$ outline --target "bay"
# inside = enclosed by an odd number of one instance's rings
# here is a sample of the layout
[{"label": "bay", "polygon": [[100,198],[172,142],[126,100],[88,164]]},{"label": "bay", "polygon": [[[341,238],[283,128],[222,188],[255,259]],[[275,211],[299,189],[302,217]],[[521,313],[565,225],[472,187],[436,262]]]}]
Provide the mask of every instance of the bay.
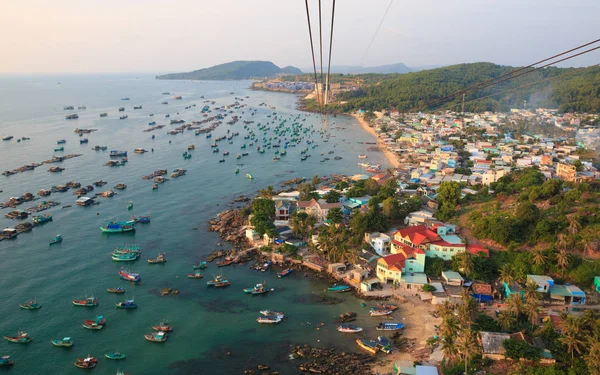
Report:
[{"label": "bay", "polygon": [[[0,176],[0,200],[76,180],[84,186],[101,179],[107,181],[106,190],[118,183],[126,183],[128,188],[112,198],[100,198],[99,206],[76,207],[73,192],[53,193],[49,198],[74,207],[50,209],[55,220],[17,238],[0,242],[1,269],[0,276],[0,335],[14,335],[19,329],[27,331],[35,340],[26,346],[0,341],[0,355],[10,355],[16,363],[12,372],[23,374],[46,373],[76,374],[82,371],[72,366],[76,358],[90,354],[100,359],[96,372],[115,373],[119,367],[129,374],[233,374],[265,362],[283,374],[292,372],[295,363],[288,360],[288,345],[305,343],[356,350],[353,337],[343,337],[335,330],[334,317],[345,311],[361,311],[360,301],[350,295],[335,295],[341,302],[330,306],[315,302],[327,286],[325,282],[296,273],[278,280],[275,268],[266,273],[249,270],[247,264],[221,269],[233,285],[225,290],[206,289],[206,280],[218,272],[213,263],[204,272],[204,280],[187,279],[192,265],[217,248],[218,235],[207,232],[207,221],[223,210],[236,195],[252,195],[259,189],[293,178],[317,175],[361,173],[356,155],[367,152],[369,163],[387,165],[382,154],[366,151],[366,146],[357,142],[375,141],[354,119],[343,116],[324,118],[297,111],[295,95],[249,90],[250,81],[214,82],[158,81],[149,75],[0,76],[0,135],[14,135],[14,140],[0,142],[0,167],[2,171],[51,158],[58,139],[66,138],[65,153],[84,154],[59,164],[66,169],[60,173],[47,173],[48,165],[8,177]],[[221,143],[220,149],[232,153],[223,164],[209,146],[212,140],[189,131],[173,136],[165,134],[173,125],[151,133],[143,132],[151,121],[167,125],[169,119],[200,120],[204,99],[217,102],[211,108],[233,104],[237,95],[247,106],[231,113],[256,122],[250,128],[273,121],[274,111],[279,116],[272,128],[284,118],[289,122],[299,114],[304,127],[316,130],[310,135],[317,145],[308,160],[300,162],[302,146],[287,149],[288,155],[273,163],[274,148],[260,155],[254,147],[248,147],[249,156],[236,161],[246,131],[242,120],[232,126],[223,123],[213,133],[213,138],[230,132],[241,132],[233,144]],[[143,284],[135,286],[118,279],[117,272],[120,266],[109,258],[114,246],[133,242],[143,247],[143,258],[130,267],[142,274]],[[128,219],[130,215],[151,213],[151,224],[139,224],[134,235],[103,235],[98,227],[110,219]],[[161,185],[156,191],[141,177],[157,169],[187,168],[187,175]],[[149,343],[142,336],[164,318],[176,327],[165,344]],[[90,150],[96,144],[129,151],[129,163],[116,169],[105,166],[109,153]],[[279,325],[258,325],[255,320],[262,309],[277,309],[286,312],[286,320]],[[264,280],[277,291],[264,296],[250,297],[241,290]],[[85,330],[80,323],[99,314],[108,319],[105,329],[96,332]],[[93,293],[99,300],[98,308],[74,307],[70,301]],[[66,350],[51,346],[50,340],[71,336],[76,346]],[[135,310],[116,310],[114,303],[134,296],[139,308]],[[34,297],[44,306],[38,311],[19,310],[18,304]],[[80,145],[74,128],[98,128],[87,136],[89,143]],[[169,260],[165,265],[148,265],[146,259],[165,251]],[[127,359],[121,362],[105,360],[104,353],[117,350],[127,354]],[[181,295],[160,297],[156,291],[164,287],[179,289]],[[125,286],[125,297],[106,293],[106,287]],[[191,143],[196,146],[191,159],[183,161],[182,154]],[[49,247],[48,241],[59,232],[63,235],[63,243]],[[334,151],[329,162],[320,163],[320,152]],[[16,222],[1,216],[0,227],[14,226]],[[332,134],[328,144],[318,134],[324,128]],[[86,110],[64,111],[65,105],[86,106]],[[154,151],[141,155],[132,153],[137,146]],[[127,120],[119,120],[120,107],[126,107]],[[78,120],[65,120],[66,113],[77,112]],[[134,203],[133,211],[126,210],[129,200]],[[239,176],[232,172],[241,161]],[[142,105],[143,109],[133,111],[133,105]],[[109,113],[105,119],[98,116],[103,112]],[[243,177],[251,172],[253,181]],[[39,201],[19,206],[27,208]],[[32,138],[18,143],[20,137]],[[327,324],[317,331],[320,322]]]}]

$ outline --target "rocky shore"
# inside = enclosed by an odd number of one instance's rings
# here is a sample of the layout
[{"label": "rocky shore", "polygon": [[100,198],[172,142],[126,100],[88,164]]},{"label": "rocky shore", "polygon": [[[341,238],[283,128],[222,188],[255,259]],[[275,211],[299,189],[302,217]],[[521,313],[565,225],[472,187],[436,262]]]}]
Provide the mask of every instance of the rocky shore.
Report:
[{"label": "rocky shore", "polygon": [[209,221],[209,231],[218,233],[221,239],[232,244],[235,249],[241,250],[250,245],[245,235],[247,217],[243,216],[240,209],[233,209],[220,212],[216,218]]},{"label": "rocky shore", "polygon": [[374,373],[371,370],[371,364],[375,361],[375,357],[366,354],[339,352],[333,349],[320,348],[316,348],[306,345],[293,347],[291,351],[291,355],[302,363],[297,366],[299,370],[306,373],[321,374],[354,374],[369,375]]}]

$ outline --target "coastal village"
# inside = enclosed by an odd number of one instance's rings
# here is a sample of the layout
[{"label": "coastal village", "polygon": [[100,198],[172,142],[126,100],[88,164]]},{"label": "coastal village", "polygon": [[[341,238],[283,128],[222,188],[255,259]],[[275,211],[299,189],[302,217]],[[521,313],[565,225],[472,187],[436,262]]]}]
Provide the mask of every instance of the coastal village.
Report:
[{"label": "coastal village", "polygon": [[[598,116],[560,114],[551,109],[513,110],[509,113],[462,114],[453,112],[401,114],[392,110],[380,113],[359,112],[354,115],[364,127],[378,137],[377,145],[371,148],[385,153],[393,167],[386,169],[368,163],[367,155],[359,155],[357,160],[366,173],[349,176],[315,177],[278,193],[269,187],[260,191],[253,204],[244,234],[249,245],[276,264],[300,266],[328,275],[343,292],[353,288],[361,299],[385,300],[398,304],[400,313],[392,315],[393,309],[383,314],[391,320],[402,319],[402,333],[393,336],[399,350],[382,356],[374,368],[380,374],[451,374],[452,358],[466,362],[472,357],[450,345],[456,339],[476,354],[478,366],[484,365],[497,373],[517,364],[538,363],[546,367],[555,364],[556,346],[543,339],[542,330],[572,335],[571,328],[583,316],[598,319],[596,310],[600,303],[600,272],[586,279],[577,285],[544,265],[552,256],[548,253],[535,249],[533,261],[539,274],[523,272],[508,264],[486,273],[473,271],[497,252],[515,251],[494,241],[475,237],[472,226],[448,213],[448,199],[455,200],[452,209],[459,210],[457,203],[495,195],[494,189],[521,173],[538,173],[543,186],[560,184],[567,191],[586,184],[597,189],[600,173],[589,160],[586,147],[592,147],[594,126],[586,126]],[[557,130],[554,135],[509,131],[511,125],[530,121],[551,125]],[[383,216],[392,225],[379,225],[383,230],[371,230],[376,224],[360,223],[361,218]],[[584,250],[594,257],[600,249],[597,234]],[[452,325],[462,326],[470,337],[464,338],[464,332],[452,332]],[[577,138],[565,136],[566,132],[577,133]],[[380,308],[381,304],[371,310],[371,316]],[[567,345],[570,355],[575,350]]]}]

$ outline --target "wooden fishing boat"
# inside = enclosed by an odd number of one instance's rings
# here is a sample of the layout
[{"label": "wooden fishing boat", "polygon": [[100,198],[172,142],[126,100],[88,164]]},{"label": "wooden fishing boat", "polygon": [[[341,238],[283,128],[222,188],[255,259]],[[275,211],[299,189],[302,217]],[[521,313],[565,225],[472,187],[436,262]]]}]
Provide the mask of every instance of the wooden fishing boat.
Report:
[{"label": "wooden fishing boat", "polygon": [[99,330],[103,328],[103,327],[106,323],[106,319],[101,316],[97,316],[95,319],[91,320],[84,320],[83,325],[84,328],[92,330]]},{"label": "wooden fishing boat", "polygon": [[153,191],[154,190],[158,189],[158,186],[155,182],[152,186]]},{"label": "wooden fishing boat", "polygon": [[136,283],[141,281],[141,276],[137,273],[130,272],[130,271],[123,268],[121,268],[118,272],[118,274],[122,279]]},{"label": "wooden fishing boat", "polygon": [[347,292],[351,290],[351,288],[350,286],[342,285],[335,285],[333,286],[328,288],[328,291],[331,291],[339,293]]},{"label": "wooden fishing boat", "polygon": [[264,310],[260,311],[260,314],[264,316],[278,317],[281,319],[285,318],[284,317],[284,313],[282,312],[277,311],[273,310]]},{"label": "wooden fishing boat", "polygon": [[133,208],[133,203],[134,202],[130,201],[127,207],[128,210],[132,210]]},{"label": "wooden fishing boat", "polygon": [[349,324],[341,324],[341,325],[337,327],[337,330],[342,333],[357,333],[362,331],[364,330],[360,327],[355,325]]},{"label": "wooden fishing boat", "polygon": [[84,358],[77,358],[77,360],[74,364],[76,367],[86,369],[90,369],[94,368],[97,364],[97,359],[88,355],[88,357]]},{"label": "wooden fishing boat", "polygon": [[135,309],[137,308],[137,304],[135,303],[133,298],[125,301],[119,302],[115,304],[117,308],[124,309]]},{"label": "wooden fishing boat", "polygon": [[133,216],[133,218],[132,218],[135,223],[150,223],[151,220],[150,215],[143,215],[139,216]]},{"label": "wooden fishing boat", "polygon": [[164,252],[159,254],[158,255],[157,257],[152,259],[148,259],[148,263],[151,264],[167,263],[167,259]]},{"label": "wooden fishing boat", "polygon": [[73,305],[78,306],[90,307],[94,307],[98,305],[98,300],[93,296],[89,297],[84,298],[86,299],[80,300],[72,300]]},{"label": "wooden fishing boat", "polygon": [[37,303],[35,299],[19,304],[20,308],[28,310],[36,310],[41,308],[42,306],[41,304]]},{"label": "wooden fishing boat", "polygon": [[5,367],[14,365],[14,362],[10,360],[10,356],[4,356],[0,357],[0,367]]},{"label": "wooden fishing boat", "polygon": [[266,272],[269,268],[271,264],[271,261],[270,260],[267,260],[267,262],[263,264],[262,268],[261,266],[261,272]]},{"label": "wooden fishing boat", "polygon": [[101,229],[103,233],[120,233],[124,232],[135,231],[135,222],[133,221],[121,222],[111,222],[113,221],[109,222],[105,225],[99,228]]},{"label": "wooden fishing boat", "polygon": [[161,331],[157,331],[159,332],[155,332],[149,333],[144,335],[145,339],[152,342],[160,343],[164,343],[167,339],[168,337],[166,333]]},{"label": "wooden fishing boat", "polygon": [[342,323],[350,322],[356,320],[357,313],[353,312],[345,312],[347,313],[340,314],[338,321]]},{"label": "wooden fishing boat", "polygon": [[399,330],[404,328],[404,324],[403,323],[395,322],[380,322],[376,327],[377,330],[384,331],[394,331]]},{"label": "wooden fishing boat", "polygon": [[187,277],[193,279],[201,279],[203,278],[203,274],[198,270],[197,270],[193,273],[187,274]]},{"label": "wooden fishing boat", "polygon": [[380,303],[373,307],[372,308],[372,309],[383,310],[389,310],[396,311],[394,310],[398,309],[398,305],[386,303]]},{"label": "wooden fishing boat", "polygon": [[377,339],[376,343],[380,351],[389,354],[392,352],[392,345],[390,341],[387,337],[382,336],[378,336]]},{"label": "wooden fishing boat", "polygon": [[156,331],[166,332],[170,332],[173,331],[173,326],[167,322],[160,322],[160,324],[158,325],[152,326],[152,329]]},{"label": "wooden fishing boat", "polygon": [[14,343],[18,343],[22,344],[31,342],[32,338],[25,332],[19,331],[16,336],[3,336],[4,339],[10,342]]},{"label": "wooden fishing boat", "polygon": [[230,259],[226,259],[226,260],[216,262],[217,267],[223,267],[228,266],[234,263],[234,261]]},{"label": "wooden fishing boat", "polygon": [[208,263],[204,261],[198,264],[193,266],[194,269],[203,269],[207,268]]},{"label": "wooden fishing boat", "polygon": [[120,294],[125,293],[125,289],[122,287],[118,287],[114,288],[109,288],[106,290],[110,293]]},{"label": "wooden fishing boat", "polygon": [[50,246],[55,244],[58,243],[62,242],[63,239],[61,234],[57,234],[52,240],[50,240],[49,244]]},{"label": "wooden fishing boat", "polygon": [[256,319],[259,324],[276,324],[281,322],[282,320],[283,319],[277,316],[261,316],[263,317],[259,317]]},{"label": "wooden fishing boat", "polygon": [[288,275],[292,272],[292,269],[286,269],[282,271],[283,272],[277,273],[278,278],[282,278]]},{"label": "wooden fishing boat", "polygon": [[124,262],[133,261],[137,260],[140,256],[141,254],[138,252],[121,253],[117,253],[113,252],[111,255],[112,260],[119,262]]},{"label": "wooden fishing boat", "polygon": [[116,351],[118,352],[106,353],[105,356],[107,359],[116,360],[121,360],[126,358],[126,355],[123,353]]},{"label": "wooden fishing boat", "polygon": [[51,343],[55,346],[62,347],[72,347],[74,344],[70,337],[66,337],[62,339],[52,340],[51,339]]},{"label": "wooden fishing boat", "polygon": [[370,316],[375,316],[373,317],[382,316],[386,316],[391,314],[394,312],[391,310],[381,310],[373,309],[369,311]]},{"label": "wooden fishing boat", "polygon": [[379,348],[376,341],[371,340],[361,339],[357,339],[356,341],[359,347],[360,347],[368,352],[372,354],[376,354],[379,349]]}]

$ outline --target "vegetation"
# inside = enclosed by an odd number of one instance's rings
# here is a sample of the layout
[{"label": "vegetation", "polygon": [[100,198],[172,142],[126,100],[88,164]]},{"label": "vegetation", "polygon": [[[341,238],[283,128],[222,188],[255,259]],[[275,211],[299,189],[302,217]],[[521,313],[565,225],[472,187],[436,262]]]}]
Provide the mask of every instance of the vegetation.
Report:
[{"label": "vegetation", "polygon": [[261,198],[256,198],[252,203],[251,207],[252,213],[250,220],[250,224],[254,226],[254,230],[261,236],[266,233],[270,236],[274,235],[275,225],[274,227],[273,221],[275,214],[275,208],[274,203],[271,199]]},{"label": "vegetation", "polygon": [[234,61],[227,63],[221,64],[214,66],[185,73],[175,73],[158,76],[155,79],[179,80],[233,80],[248,79],[258,77],[270,77],[281,73],[294,74],[301,74],[300,70],[294,67],[286,67],[282,69],[271,62],[267,61]]},{"label": "vegetation", "polygon": [[[443,107],[450,109],[459,109],[463,97],[458,97],[447,103],[438,100],[466,87],[492,79],[515,69],[514,67],[497,65],[490,63],[472,63],[451,66],[435,69],[398,75],[380,75],[378,81],[362,85],[361,89],[338,94],[338,100],[344,104],[338,104],[336,109],[346,112],[359,109],[376,110],[395,108],[402,112],[413,112],[419,110],[433,110]],[[465,110],[470,112],[505,111],[510,107],[519,106],[526,100],[534,105],[547,108],[557,108],[561,111],[600,112],[600,97],[596,94],[600,88],[600,67],[592,67],[581,72],[559,79],[491,97],[466,103]],[[573,71],[573,68],[564,68],[548,67],[532,73],[477,91],[466,96],[467,101],[516,88]]]}]

